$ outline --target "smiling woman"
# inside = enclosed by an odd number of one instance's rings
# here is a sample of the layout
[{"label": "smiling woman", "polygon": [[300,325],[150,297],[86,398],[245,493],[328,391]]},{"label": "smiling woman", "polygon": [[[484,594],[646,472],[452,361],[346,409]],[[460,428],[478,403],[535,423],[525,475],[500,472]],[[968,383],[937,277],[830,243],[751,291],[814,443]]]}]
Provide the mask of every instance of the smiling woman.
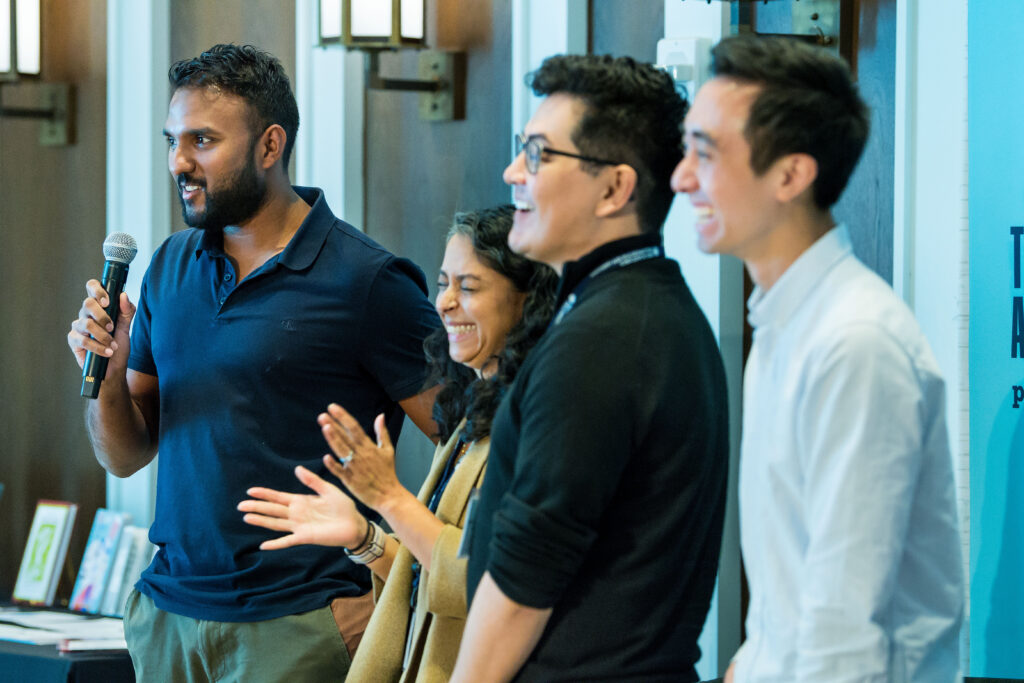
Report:
[{"label": "smiling woman", "polygon": [[507,245],[513,211],[511,205],[456,215],[439,275],[437,308],[446,323],[423,342],[432,370],[428,385],[441,384],[433,412],[441,443],[418,498],[400,485],[394,471],[394,449],[379,417],[375,444],[343,408],[333,404],[319,418],[325,438],[337,457],[325,456],[325,464],[359,501],[380,513],[396,533],[389,537],[359,512],[349,494],[302,467],[296,476],[317,495],[295,495],[258,487],[247,491],[254,498],[238,505],[248,523],[287,533],[260,546],[268,550],[309,543],[342,547],[354,562],[368,565],[374,574],[375,611],[349,673],[352,680],[445,681],[451,676],[466,617],[466,560],[457,556],[470,495],[482,483],[488,458],[491,421],[498,404],[529,351],[545,331],[553,309],[556,276],[550,268],[514,254]]},{"label": "smiling woman", "polygon": [[448,241],[438,283],[439,290],[436,305],[445,325],[451,359],[470,367],[483,377],[491,377],[496,370],[498,353],[504,345],[505,337],[520,318],[526,292],[518,290],[510,280],[485,264],[475,251],[470,237],[456,232]]},{"label": "smiling woman", "polygon": [[470,367],[483,377],[491,377],[497,368],[497,356],[509,331],[519,321],[526,292],[518,289],[511,280],[484,263],[475,251],[471,236],[455,231],[448,241],[438,283],[436,306],[445,326],[451,359]]}]

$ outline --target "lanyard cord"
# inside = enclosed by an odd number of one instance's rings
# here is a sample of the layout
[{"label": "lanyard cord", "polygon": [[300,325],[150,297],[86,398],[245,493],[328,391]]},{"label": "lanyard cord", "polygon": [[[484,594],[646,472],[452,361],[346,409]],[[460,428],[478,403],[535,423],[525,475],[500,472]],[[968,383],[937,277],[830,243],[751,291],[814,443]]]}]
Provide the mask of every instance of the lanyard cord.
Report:
[{"label": "lanyard cord", "polygon": [[[440,478],[427,504],[430,511],[436,514],[443,493],[456,469],[458,463],[469,447],[470,443],[461,437],[450,455]],[[418,588],[422,566],[417,560],[412,563],[412,588],[410,600],[410,607],[415,610],[418,594]]]},{"label": "lanyard cord", "polygon": [[624,253],[604,263],[591,272],[576,286],[563,303],[552,321],[551,326],[558,325],[576,304],[580,294],[590,280],[603,273],[620,269],[639,262],[664,256],[664,247],[659,245],[638,249]]}]

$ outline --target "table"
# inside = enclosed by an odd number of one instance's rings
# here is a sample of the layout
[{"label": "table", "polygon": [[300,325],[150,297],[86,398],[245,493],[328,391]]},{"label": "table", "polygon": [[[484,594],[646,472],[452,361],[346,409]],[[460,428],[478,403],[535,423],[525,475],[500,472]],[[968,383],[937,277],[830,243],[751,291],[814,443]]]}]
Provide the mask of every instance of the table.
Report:
[{"label": "table", "polygon": [[54,645],[36,645],[0,640],[0,683],[134,683],[135,677],[130,657],[126,651],[81,652],[59,653]]}]

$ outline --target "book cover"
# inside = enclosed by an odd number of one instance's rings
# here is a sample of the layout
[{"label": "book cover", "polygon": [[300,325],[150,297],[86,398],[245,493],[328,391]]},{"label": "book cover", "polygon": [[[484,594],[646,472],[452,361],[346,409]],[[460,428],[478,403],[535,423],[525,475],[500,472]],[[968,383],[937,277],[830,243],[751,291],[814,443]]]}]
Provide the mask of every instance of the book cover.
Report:
[{"label": "book cover", "polygon": [[126,526],[123,531],[102,603],[100,613],[107,616],[122,617],[127,598],[136,581],[149,563],[156,548],[148,539],[148,529],[134,526]]},{"label": "book cover", "polygon": [[98,613],[122,531],[130,515],[101,508],[97,511],[86,546],[85,552],[71,597],[70,609],[90,613]]},{"label": "book cover", "polygon": [[64,501],[41,500],[37,504],[12,598],[17,602],[48,606],[52,605],[60,577],[60,571],[65,559],[78,506]]}]

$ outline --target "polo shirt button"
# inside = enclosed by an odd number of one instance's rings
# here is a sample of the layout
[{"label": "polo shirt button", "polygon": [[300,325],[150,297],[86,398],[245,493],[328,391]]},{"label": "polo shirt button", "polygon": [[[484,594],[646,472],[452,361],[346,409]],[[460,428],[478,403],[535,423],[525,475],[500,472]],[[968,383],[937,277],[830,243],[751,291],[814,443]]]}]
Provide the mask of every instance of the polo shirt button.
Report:
[{"label": "polo shirt button", "polygon": [[226,297],[222,297],[219,302],[221,304],[219,305],[223,305],[225,303],[226,299]]},{"label": "polo shirt button", "polygon": [[230,273],[225,273],[224,278],[223,276],[224,281],[230,281],[232,278],[232,274]]}]

